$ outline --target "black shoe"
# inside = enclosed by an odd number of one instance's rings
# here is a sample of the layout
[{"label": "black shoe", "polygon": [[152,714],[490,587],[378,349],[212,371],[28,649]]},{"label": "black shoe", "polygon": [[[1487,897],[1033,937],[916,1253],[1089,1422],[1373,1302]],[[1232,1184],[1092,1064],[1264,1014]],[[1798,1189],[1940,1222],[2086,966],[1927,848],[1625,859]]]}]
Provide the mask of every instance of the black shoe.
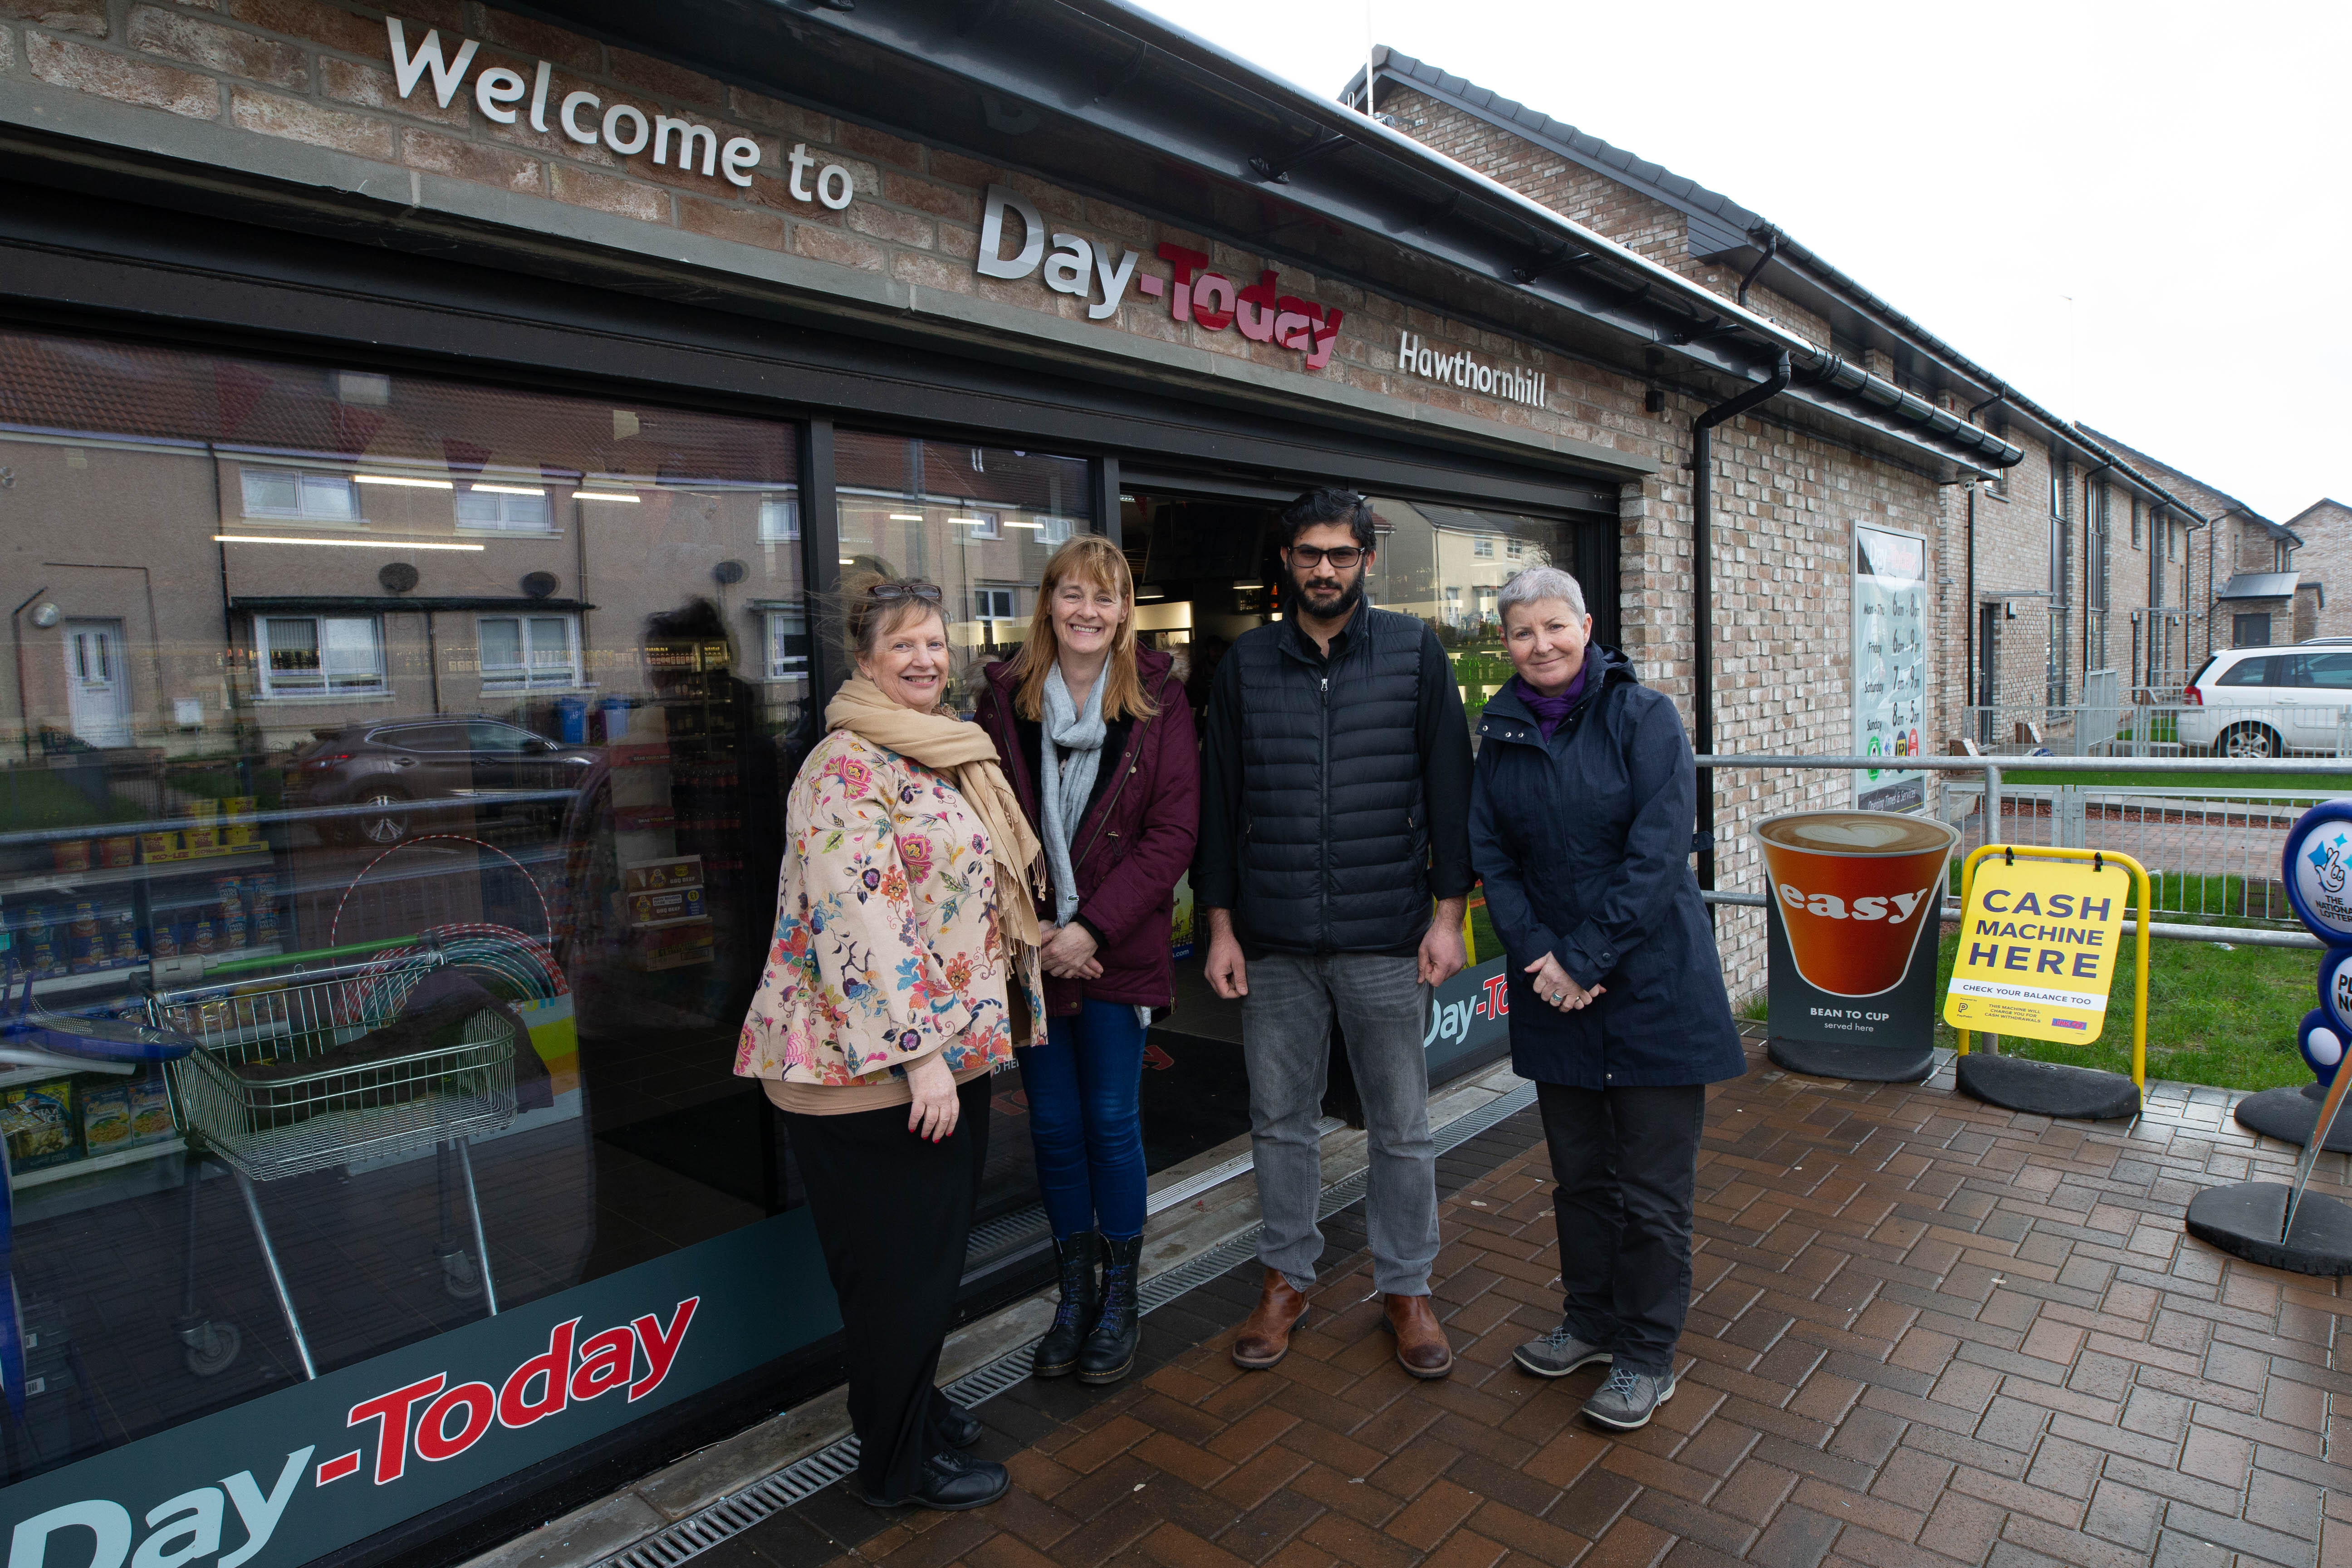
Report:
[{"label": "black shoe", "polygon": [[938,1424],[939,1436],[951,1448],[960,1450],[971,1448],[980,1441],[984,1432],[983,1425],[972,1413],[950,1402],[946,1402],[947,1413]]},{"label": "black shoe", "polygon": [[1081,1347],[1094,1326],[1101,1300],[1096,1268],[1100,1253],[1101,1237],[1090,1231],[1055,1243],[1060,1265],[1060,1304],[1052,1325],[1034,1349],[1032,1375],[1041,1378],[1062,1377],[1078,1367]]},{"label": "black shoe", "polygon": [[915,1506],[943,1511],[958,1511],[979,1508],[998,1500],[1010,1489],[1010,1475],[1003,1466],[948,1450],[935,1455],[926,1461],[915,1489],[904,1498],[887,1501],[870,1496],[854,1475],[847,1483],[852,1492],[868,1505],[879,1508]]},{"label": "black shoe", "polygon": [[1090,1385],[1108,1384],[1123,1378],[1130,1370],[1139,1340],[1139,1266],[1141,1235],[1125,1239],[1106,1239],[1102,1304],[1098,1318],[1084,1342],[1078,1360],[1078,1381]]}]

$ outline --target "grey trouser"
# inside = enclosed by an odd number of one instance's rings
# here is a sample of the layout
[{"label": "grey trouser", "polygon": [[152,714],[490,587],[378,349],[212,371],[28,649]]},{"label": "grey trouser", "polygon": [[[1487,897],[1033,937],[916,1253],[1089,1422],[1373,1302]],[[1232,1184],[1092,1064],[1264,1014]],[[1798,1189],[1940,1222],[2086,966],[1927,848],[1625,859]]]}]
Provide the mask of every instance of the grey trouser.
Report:
[{"label": "grey trouser", "polygon": [[1423,1033],[1429,992],[1419,983],[1417,958],[1356,954],[1307,956],[1271,954],[1248,961],[1243,1012],[1244,1049],[1250,1086],[1255,1170],[1264,1221],[1258,1257],[1303,1291],[1312,1285],[1325,1242],[1317,1222],[1321,1186],[1318,1124],[1326,1082],[1330,1027],[1335,1004],[1370,1137],[1367,1218],[1377,1291],[1404,1295],[1428,1294],[1430,1269],[1438,1250],[1434,1158],[1427,1112],[1428,1085]]}]

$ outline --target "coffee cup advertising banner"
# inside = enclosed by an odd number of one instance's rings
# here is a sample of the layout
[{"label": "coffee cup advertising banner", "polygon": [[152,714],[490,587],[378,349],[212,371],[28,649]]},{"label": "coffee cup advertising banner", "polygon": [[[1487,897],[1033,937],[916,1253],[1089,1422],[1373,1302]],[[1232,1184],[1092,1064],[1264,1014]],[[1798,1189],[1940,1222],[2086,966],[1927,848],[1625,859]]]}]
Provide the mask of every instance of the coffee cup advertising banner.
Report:
[{"label": "coffee cup advertising banner", "polygon": [[1829,1044],[1862,1044],[1916,1050],[1932,1044],[1935,1020],[1934,932],[1939,924],[1947,865],[1960,836],[1950,826],[1930,818],[1874,811],[1825,811],[1768,818],[1755,830],[1769,883],[1768,919],[1769,1031],[1777,1038]]},{"label": "coffee cup advertising banner", "polygon": [[1958,1029],[2074,1043],[2096,1041],[2103,1031],[2117,951],[2132,890],[2131,874],[2120,866],[1987,856],[1978,864],[1963,916],[1960,942],[1944,1004],[1943,1019]]}]

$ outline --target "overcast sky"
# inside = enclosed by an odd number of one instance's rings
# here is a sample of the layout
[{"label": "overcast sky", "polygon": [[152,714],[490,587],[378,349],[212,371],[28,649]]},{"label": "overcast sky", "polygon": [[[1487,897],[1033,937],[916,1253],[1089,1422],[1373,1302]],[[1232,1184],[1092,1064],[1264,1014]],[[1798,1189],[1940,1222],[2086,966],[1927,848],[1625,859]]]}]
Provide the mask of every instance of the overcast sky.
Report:
[{"label": "overcast sky", "polygon": [[2352,455],[2341,435],[2352,399],[2352,310],[2342,281],[2352,266],[2352,113],[2345,90],[2352,4],[2166,5],[2000,0],[1937,6],[1786,0],[1781,4],[1587,5],[1530,0],[1144,0],[1166,18],[1321,95],[1337,96],[1373,38],[1662,164],[1748,206],[2044,406],[2161,458],[2282,522],[2324,494],[2352,504]]}]

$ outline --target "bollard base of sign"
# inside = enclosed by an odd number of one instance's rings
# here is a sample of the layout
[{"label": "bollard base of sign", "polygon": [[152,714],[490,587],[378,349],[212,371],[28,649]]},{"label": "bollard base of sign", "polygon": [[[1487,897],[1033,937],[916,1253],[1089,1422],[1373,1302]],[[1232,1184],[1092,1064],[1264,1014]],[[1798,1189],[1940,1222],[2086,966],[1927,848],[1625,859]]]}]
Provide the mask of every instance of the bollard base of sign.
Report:
[{"label": "bollard base of sign", "polygon": [[[2304,1147],[2309,1142],[2326,1091],[2324,1085],[2313,1084],[2300,1088],[2280,1087],[2248,1096],[2238,1103],[2232,1114],[2240,1124],[2259,1134]],[[2328,1152],[2352,1153],[2352,1126],[2340,1117],[2323,1147]]]},{"label": "bollard base of sign", "polygon": [[2070,1119],[2107,1120],[2133,1117],[2140,1110],[2140,1091],[2129,1078],[2110,1072],[1978,1052],[1958,1058],[1955,1066],[1956,1086],[1963,1092],[1983,1102],[2011,1110]]},{"label": "bollard base of sign", "polygon": [[2352,1205],[2307,1192],[2297,1208],[2292,1234],[2281,1235],[2291,1188],[2275,1183],[2251,1183],[2206,1189],[2191,1201],[2185,1222],[2188,1234],[2234,1256],[2263,1266],[2311,1276],[2336,1277],[2352,1273]]},{"label": "bollard base of sign", "polygon": [[1935,1068],[1932,1047],[1908,1047],[1844,1042],[1820,1042],[1773,1037],[1768,1039],[1768,1053],[1774,1063],[1786,1070],[1820,1078],[1869,1082],[1910,1083],[1924,1081]]}]

